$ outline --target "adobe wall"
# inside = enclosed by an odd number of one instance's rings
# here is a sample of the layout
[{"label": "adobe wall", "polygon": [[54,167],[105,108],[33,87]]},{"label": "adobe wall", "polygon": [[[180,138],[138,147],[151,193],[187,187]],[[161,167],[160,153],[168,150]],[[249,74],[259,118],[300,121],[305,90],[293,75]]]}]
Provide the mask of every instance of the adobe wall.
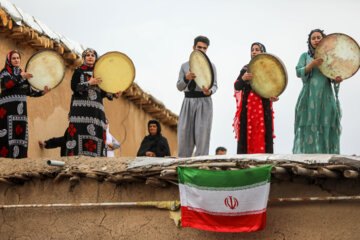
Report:
[{"label": "adobe wall", "polygon": [[[49,94],[39,98],[28,98],[29,141],[28,157],[55,157],[60,155],[60,149],[50,150],[41,150],[38,146],[38,140],[45,140],[52,137],[57,137],[63,135],[68,123],[67,115],[68,115],[71,97],[71,90],[70,85],[73,69],[67,67],[65,77],[62,83],[56,88],[52,90]],[[104,100],[105,112],[110,121],[110,132],[118,141],[122,143],[121,152],[121,156],[135,156],[143,138],[147,134],[147,121],[153,118],[133,103],[121,97],[112,101]],[[6,54],[13,49],[17,49],[21,51],[22,55],[22,69],[25,69],[27,60],[37,51],[24,44],[17,44],[11,39],[6,38],[5,34],[0,34],[0,69],[5,65]],[[172,156],[177,156],[177,143],[176,130],[162,124],[163,134],[168,140]],[[120,151],[116,150],[115,155],[120,157]]]},{"label": "adobe wall", "polygon": [[[323,202],[277,203],[268,205],[267,226],[264,231],[249,233],[222,233],[210,232],[188,228],[177,228],[169,217],[169,211],[153,208],[131,207],[103,207],[69,208],[5,209],[0,210],[0,239],[128,239],[205,239],[209,240],[216,239],[262,239],[281,240],[286,239],[297,240],[310,239],[314,240],[321,239],[358,239],[360,235],[360,210],[358,201],[327,201]],[[21,186],[11,186],[0,183],[0,204],[60,203],[101,202],[117,202],[163,200],[174,200],[179,199],[178,187],[174,186],[163,188],[152,187],[143,183],[130,183],[118,185],[107,182],[102,183],[86,178],[82,178],[79,184],[71,188],[67,179],[54,184],[53,179],[27,181]],[[302,197],[359,194],[359,182],[355,180],[319,180],[315,182],[301,178],[294,178],[293,182],[278,182],[274,180],[271,185],[270,198],[283,197]]]}]

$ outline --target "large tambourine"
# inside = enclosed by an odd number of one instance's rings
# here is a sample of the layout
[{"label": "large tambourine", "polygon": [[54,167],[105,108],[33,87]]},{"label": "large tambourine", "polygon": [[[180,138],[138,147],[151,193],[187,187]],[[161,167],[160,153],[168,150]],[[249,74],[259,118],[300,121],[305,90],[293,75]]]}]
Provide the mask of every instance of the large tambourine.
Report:
[{"label": "large tambourine", "polygon": [[325,76],[331,79],[335,79],[338,75],[343,79],[349,78],[355,74],[358,70],[360,66],[360,48],[356,41],[349,36],[345,34],[339,33],[330,34],[321,40],[319,44],[315,50],[314,58],[322,58],[323,62],[318,68]]},{"label": "large tambourine", "polygon": [[264,98],[277,97],[284,91],[287,85],[288,78],[286,69],[284,65],[281,60],[277,57],[271,54],[267,53],[263,53],[257,55],[253,57],[249,64],[248,68],[248,72],[253,74],[253,78],[250,82],[251,88],[259,95]]},{"label": "large tambourine", "polygon": [[103,79],[99,86],[100,88],[106,92],[112,93],[116,93],[120,91],[125,91],[129,87],[130,87],[135,78],[135,67],[131,59],[126,55],[120,52],[108,52],[100,57],[96,63],[94,69],[94,77]]},{"label": "large tambourine", "polygon": [[26,72],[30,73],[34,76],[28,80],[31,86],[39,90],[44,90],[44,87],[47,86],[52,89],[59,85],[62,81],[65,75],[65,66],[63,58],[56,52],[51,50],[43,50],[38,52],[31,56],[26,65],[25,70]]},{"label": "large tambourine", "polygon": [[196,77],[194,80],[199,87],[202,88],[202,85],[203,86],[208,89],[212,87],[214,80],[214,74],[211,62],[205,53],[199,50],[194,50],[191,54],[189,59],[190,65],[190,71],[196,75]]}]

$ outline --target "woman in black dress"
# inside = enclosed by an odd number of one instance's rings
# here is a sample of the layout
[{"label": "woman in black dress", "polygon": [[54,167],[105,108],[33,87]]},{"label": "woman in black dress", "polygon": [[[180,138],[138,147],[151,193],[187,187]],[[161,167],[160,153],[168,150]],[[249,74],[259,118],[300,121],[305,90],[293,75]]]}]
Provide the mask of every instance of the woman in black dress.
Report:
[{"label": "woman in black dress", "polygon": [[[245,65],[242,69],[237,79],[234,84],[236,101],[237,101],[237,111],[234,120],[234,129],[238,143],[237,153],[242,154],[269,153],[273,153],[273,115],[272,102],[279,99],[276,97],[272,97],[268,99],[260,97],[253,91],[249,82],[253,78],[252,74],[247,72],[249,65]],[[258,42],[256,42],[251,45],[251,58],[252,58],[259,54],[267,52],[265,46]]]},{"label": "woman in black dress", "polygon": [[[72,77],[71,84],[71,88],[73,92],[71,102],[69,117],[69,126],[65,135],[66,145],[66,156],[83,155],[97,157],[106,157],[106,128],[105,115],[103,103],[103,98],[107,97],[111,101],[113,98],[114,94],[104,92],[97,85],[102,82],[100,78],[93,78],[93,72],[94,66],[98,56],[95,50],[91,49],[86,49],[82,55],[84,61],[83,65],[76,69]],[[122,92],[120,92],[115,95],[116,97]]]},{"label": "woman in black dress", "polygon": [[7,54],[5,67],[0,73],[1,88],[0,101],[0,157],[13,158],[27,158],[28,142],[28,130],[27,107],[27,96],[35,97],[39,97],[50,91],[49,87],[45,87],[44,91],[39,91],[32,89],[27,79],[32,78],[32,74],[24,72],[20,69],[21,59],[21,55],[16,49]]},{"label": "woman in black dress", "polygon": [[160,123],[156,120],[150,120],[148,123],[148,127],[149,135],[144,137],[144,138],[138,151],[137,156],[159,157],[170,156],[170,151],[168,143],[166,138],[162,136]]}]

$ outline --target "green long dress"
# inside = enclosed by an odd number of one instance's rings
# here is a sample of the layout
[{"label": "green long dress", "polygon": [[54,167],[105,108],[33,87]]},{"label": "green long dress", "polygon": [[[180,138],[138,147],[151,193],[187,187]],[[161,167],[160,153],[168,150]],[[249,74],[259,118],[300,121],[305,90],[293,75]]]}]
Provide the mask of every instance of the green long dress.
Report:
[{"label": "green long dress", "polygon": [[[340,123],[341,115],[340,105],[338,99],[339,84],[332,84],[332,80],[329,79],[321,73],[317,67],[315,67],[306,74],[305,71],[305,67],[312,61],[312,57],[307,53],[303,53],[300,58],[296,70],[297,77],[302,78],[303,86],[296,105],[295,114],[295,136],[293,150],[293,154],[308,153],[320,153],[339,154],[340,150],[340,139],[341,127]],[[335,96],[333,90],[332,85],[334,86]]]}]

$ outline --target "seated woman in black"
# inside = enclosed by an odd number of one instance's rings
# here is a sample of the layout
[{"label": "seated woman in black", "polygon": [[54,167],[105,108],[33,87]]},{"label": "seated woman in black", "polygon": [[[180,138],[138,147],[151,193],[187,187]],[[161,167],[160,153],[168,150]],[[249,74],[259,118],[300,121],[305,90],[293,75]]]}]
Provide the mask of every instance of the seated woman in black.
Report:
[{"label": "seated woman in black", "polygon": [[148,123],[148,127],[149,135],[144,137],[144,138],[138,151],[137,156],[159,157],[170,156],[170,151],[168,143],[166,138],[161,135],[161,128],[160,123],[156,120],[150,120]]}]

